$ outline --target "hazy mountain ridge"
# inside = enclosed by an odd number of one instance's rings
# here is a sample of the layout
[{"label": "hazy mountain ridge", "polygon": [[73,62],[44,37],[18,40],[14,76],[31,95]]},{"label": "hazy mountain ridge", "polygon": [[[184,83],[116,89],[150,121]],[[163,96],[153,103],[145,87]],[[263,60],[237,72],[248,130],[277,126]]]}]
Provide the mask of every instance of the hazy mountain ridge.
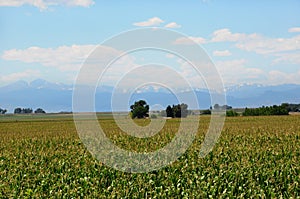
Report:
[{"label": "hazy mountain ridge", "polygon": [[[18,81],[6,86],[0,87],[0,107],[7,109],[11,112],[17,107],[28,107],[34,109],[40,107],[48,112],[71,111],[72,109],[72,101],[73,85],[69,85],[49,82],[40,78],[29,83],[24,81]],[[267,86],[254,84],[252,85],[239,85],[226,88],[227,104],[234,107],[256,107],[266,105],[280,104],[284,102],[293,103],[300,103],[300,85],[290,84],[286,84],[274,86]],[[174,104],[178,103],[175,95],[161,90],[155,91],[154,89],[150,89],[143,92],[134,93],[130,100],[130,103],[138,99],[145,99],[152,106],[159,103],[162,107],[164,107],[169,104]],[[96,111],[111,111],[111,94],[114,87],[106,86],[97,87],[96,94]],[[210,101],[210,96],[208,91],[204,89],[194,89],[201,109],[209,108],[211,106]],[[180,92],[178,96],[185,96],[186,92]]]}]

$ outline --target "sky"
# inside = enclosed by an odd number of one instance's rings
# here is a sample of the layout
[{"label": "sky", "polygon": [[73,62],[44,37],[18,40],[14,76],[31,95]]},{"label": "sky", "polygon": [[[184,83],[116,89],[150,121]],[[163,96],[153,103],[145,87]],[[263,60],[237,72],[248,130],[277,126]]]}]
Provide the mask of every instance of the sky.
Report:
[{"label": "sky", "polygon": [[[81,0],[0,0],[0,86],[4,86],[19,80],[32,81],[36,79],[44,79],[48,81],[67,84],[73,84],[85,60],[94,49],[108,39],[126,31],[149,27],[158,27],[178,32],[185,35],[203,48],[218,70],[225,86],[248,84],[277,85],[282,84],[300,84],[300,1],[296,0],[233,1],[209,0],[170,1],[162,0],[113,0],[109,1]],[[132,53],[128,59],[123,60],[113,73],[120,78],[124,72],[122,67],[147,63],[153,60],[179,68],[181,73],[193,77],[193,72],[185,66],[182,60],[170,54],[144,51],[146,52]],[[178,37],[173,44],[185,46],[192,44],[188,39]],[[117,79],[108,75],[104,83],[111,84]],[[157,78],[164,78],[165,74],[161,73],[156,73]]]}]

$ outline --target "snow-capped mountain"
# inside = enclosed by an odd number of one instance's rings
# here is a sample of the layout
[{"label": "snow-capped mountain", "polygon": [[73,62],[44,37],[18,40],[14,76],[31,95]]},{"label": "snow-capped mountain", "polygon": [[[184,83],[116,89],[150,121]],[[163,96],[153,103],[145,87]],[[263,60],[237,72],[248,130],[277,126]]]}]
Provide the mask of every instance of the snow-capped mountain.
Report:
[{"label": "snow-capped mountain", "polygon": [[[13,83],[6,86],[0,87],[0,108],[4,108],[9,110],[9,112],[13,112],[14,108],[19,107],[37,108],[41,107],[48,112],[72,111],[72,101],[73,85],[69,85],[58,83],[53,83],[42,79],[38,79],[31,82],[19,81]],[[291,84],[287,84],[272,86],[253,84],[244,84],[227,87],[226,90],[227,105],[235,107],[256,107],[266,105],[280,104],[284,102],[293,103],[300,103],[300,85]],[[175,95],[165,90],[149,88],[140,92],[136,92],[131,96],[130,103],[136,100],[145,99],[151,107],[151,105],[159,104],[164,107],[170,104],[174,104],[178,103],[177,99]],[[97,88],[95,96],[96,102],[95,106],[97,111],[111,111],[111,103],[112,93],[114,88],[110,86],[101,86]],[[205,109],[211,107],[210,96],[208,90],[202,89],[194,89],[201,109]],[[186,91],[177,94],[181,96],[188,96],[187,94],[193,91]],[[121,94],[119,99],[123,99]]]}]

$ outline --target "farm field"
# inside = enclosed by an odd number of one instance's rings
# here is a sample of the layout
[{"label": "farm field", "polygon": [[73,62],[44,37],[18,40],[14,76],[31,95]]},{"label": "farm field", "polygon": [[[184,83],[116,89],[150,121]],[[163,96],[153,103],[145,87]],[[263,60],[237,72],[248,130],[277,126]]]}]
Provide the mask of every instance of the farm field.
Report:
[{"label": "farm field", "polygon": [[[0,198],[300,198],[300,115],[280,116],[236,117],[227,117],[221,136],[213,151],[204,158],[200,158],[199,153],[202,142],[210,120],[209,116],[201,116],[199,128],[197,136],[190,148],[174,163],[161,169],[147,173],[126,173],[112,169],[94,159],[85,147],[79,138],[71,115],[55,115],[25,116],[0,116]],[[111,117],[106,114],[102,114],[99,121],[106,134],[116,145],[129,150],[141,152],[158,149],[170,142],[177,130],[180,120],[176,119],[167,120],[165,127],[156,135],[148,139],[133,138],[126,135],[119,130]],[[148,123],[144,119],[135,121],[141,125]]]}]

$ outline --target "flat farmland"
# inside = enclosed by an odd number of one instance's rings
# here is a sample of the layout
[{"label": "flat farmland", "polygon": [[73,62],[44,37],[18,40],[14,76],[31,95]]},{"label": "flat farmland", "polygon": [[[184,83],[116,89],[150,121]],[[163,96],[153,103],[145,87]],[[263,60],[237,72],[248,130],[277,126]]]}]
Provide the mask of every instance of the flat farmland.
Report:
[{"label": "flat farmland", "polygon": [[[17,116],[9,115],[0,117],[0,198],[300,198],[300,115],[281,116],[237,117],[227,117],[221,136],[213,151],[203,158],[198,155],[206,132],[209,125],[210,117],[206,116],[201,117],[197,137],[189,148],[176,162],[161,169],[147,173],[125,173],[111,168],[94,159],[79,138],[71,115],[47,115],[38,116],[30,115]],[[171,141],[177,131],[181,120],[175,119],[167,120],[163,129],[156,135],[148,139],[133,138],[127,135],[119,129],[109,114],[99,114],[99,123],[113,143],[124,149],[140,152],[152,151],[161,148]],[[146,125],[149,121],[141,119],[136,121],[139,125]]]}]

